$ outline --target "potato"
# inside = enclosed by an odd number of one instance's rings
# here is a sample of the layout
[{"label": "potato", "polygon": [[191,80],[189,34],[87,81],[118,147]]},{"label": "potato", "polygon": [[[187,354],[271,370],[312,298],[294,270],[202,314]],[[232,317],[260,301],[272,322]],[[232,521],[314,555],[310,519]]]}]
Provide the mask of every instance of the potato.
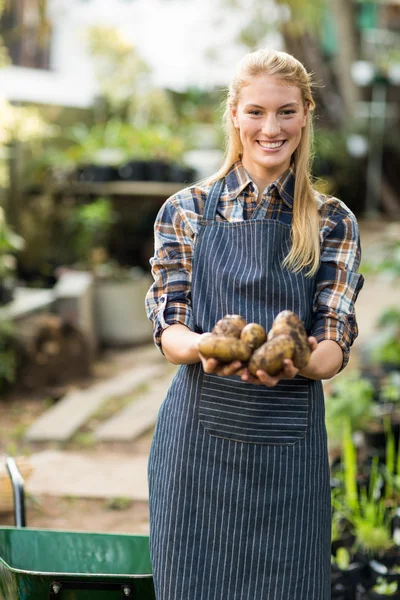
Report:
[{"label": "potato", "polygon": [[266,340],[267,335],[265,329],[260,325],[256,323],[248,323],[242,330],[240,335],[240,339],[248,345],[253,350],[254,350],[261,346]]},{"label": "potato", "polygon": [[295,348],[295,343],[291,336],[286,334],[282,334],[275,337],[269,341],[266,342],[253,353],[248,364],[249,371],[255,376],[258,369],[265,371],[272,376],[277,374],[283,369],[284,365],[283,361],[286,359],[292,359]]},{"label": "potato", "polygon": [[246,326],[246,322],[244,318],[239,315],[226,315],[217,322],[212,330],[213,335],[232,337],[239,339],[242,329]]},{"label": "potato", "polygon": [[245,362],[251,357],[251,348],[242,341],[233,337],[216,335],[212,333],[204,333],[201,337],[198,343],[198,350],[205,358],[214,358],[223,363],[228,363],[237,360]]},{"label": "potato", "polygon": [[268,335],[268,341],[279,335],[286,334],[290,335],[293,339],[295,344],[295,348],[293,356],[293,362],[297,369],[301,369],[307,365],[311,354],[308,342],[308,337],[303,323],[296,314],[291,311],[285,310],[278,314],[274,321],[271,329]]}]

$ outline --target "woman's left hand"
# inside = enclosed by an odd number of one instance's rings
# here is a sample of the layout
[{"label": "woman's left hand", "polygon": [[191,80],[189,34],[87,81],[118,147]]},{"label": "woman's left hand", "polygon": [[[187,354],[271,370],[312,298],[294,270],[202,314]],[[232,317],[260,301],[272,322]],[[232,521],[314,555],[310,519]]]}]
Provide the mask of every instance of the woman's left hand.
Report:
[{"label": "woman's left hand", "polygon": [[[299,373],[299,369],[295,367],[291,359],[284,359],[284,368],[279,373],[274,376],[272,376],[262,370],[258,370],[255,376],[251,374],[247,368],[246,368],[239,373],[241,376],[242,381],[259,385],[262,384],[268,387],[275,387],[281,379],[292,379]],[[311,353],[318,347],[318,343],[315,337],[309,337],[308,340]]]}]

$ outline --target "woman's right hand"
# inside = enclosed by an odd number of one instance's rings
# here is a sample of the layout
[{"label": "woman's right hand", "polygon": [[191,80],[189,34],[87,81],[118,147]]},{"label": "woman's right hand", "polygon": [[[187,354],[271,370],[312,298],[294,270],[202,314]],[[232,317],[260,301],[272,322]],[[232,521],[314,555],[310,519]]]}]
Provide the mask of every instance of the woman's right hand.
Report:
[{"label": "woman's right hand", "polygon": [[201,362],[202,362],[204,372],[208,374],[214,374],[224,376],[237,375],[243,365],[240,361],[234,361],[230,363],[225,364],[220,362],[213,358],[206,358],[199,352],[198,354]]},{"label": "woman's right hand", "polygon": [[193,364],[201,361],[205,373],[226,376],[237,374],[240,369],[244,368],[240,361],[224,364],[214,359],[207,359],[198,351],[198,344],[201,338],[201,334],[192,331],[184,325],[178,323],[170,326],[163,331],[161,340],[162,344],[162,348],[165,356],[172,364]]}]

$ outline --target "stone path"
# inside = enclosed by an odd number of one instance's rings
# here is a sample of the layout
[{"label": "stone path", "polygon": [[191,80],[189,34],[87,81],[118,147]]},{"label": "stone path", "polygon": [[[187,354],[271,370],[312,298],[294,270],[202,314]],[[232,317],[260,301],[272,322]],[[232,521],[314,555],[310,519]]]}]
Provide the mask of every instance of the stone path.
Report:
[{"label": "stone path", "polygon": [[[166,365],[157,365],[141,366],[122,373],[112,378],[94,385],[90,389],[72,391],[38,418],[27,431],[25,436],[28,441],[64,441],[70,439],[75,432],[107,401],[111,399],[125,396],[132,393],[143,384],[166,375],[167,369]],[[146,408],[148,428],[151,426],[150,415],[154,419],[159,407],[159,392],[153,402],[153,389],[141,399],[141,409]],[[107,431],[111,430],[115,438],[118,434],[118,429],[110,425],[105,431],[107,437]],[[133,419],[139,415],[137,410],[128,416]],[[143,424],[138,429],[143,433]],[[124,435],[126,440],[126,427]]]},{"label": "stone path", "polygon": [[95,438],[99,441],[128,441],[136,439],[154,425],[161,404],[166,395],[174,374],[175,370],[172,373],[166,374],[159,380],[152,384],[147,391],[133,401],[124,409],[120,411],[97,429],[95,433]]},{"label": "stone path", "polygon": [[33,471],[26,481],[26,489],[29,494],[34,495],[66,496],[84,498],[127,498],[135,500],[148,500],[147,471],[148,455],[132,457],[126,454],[105,453],[99,454],[85,454],[74,452],[48,450],[34,454],[29,458]]}]

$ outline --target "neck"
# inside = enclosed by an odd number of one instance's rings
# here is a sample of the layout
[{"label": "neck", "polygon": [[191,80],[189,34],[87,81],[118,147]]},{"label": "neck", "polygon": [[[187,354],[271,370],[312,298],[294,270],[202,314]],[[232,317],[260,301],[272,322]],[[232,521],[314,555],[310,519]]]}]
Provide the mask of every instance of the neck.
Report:
[{"label": "neck", "polygon": [[274,170],[268,170],[260,168],[254,167],[254,165],[247,166],[246,160],[242,158],[242,163],[247,172],[257,187],[259,192],[259,198],[261,198],[263,192],[268,185],[274,182],[289,168],[290,164],[288,165],[282,170],[282,168]]}]

